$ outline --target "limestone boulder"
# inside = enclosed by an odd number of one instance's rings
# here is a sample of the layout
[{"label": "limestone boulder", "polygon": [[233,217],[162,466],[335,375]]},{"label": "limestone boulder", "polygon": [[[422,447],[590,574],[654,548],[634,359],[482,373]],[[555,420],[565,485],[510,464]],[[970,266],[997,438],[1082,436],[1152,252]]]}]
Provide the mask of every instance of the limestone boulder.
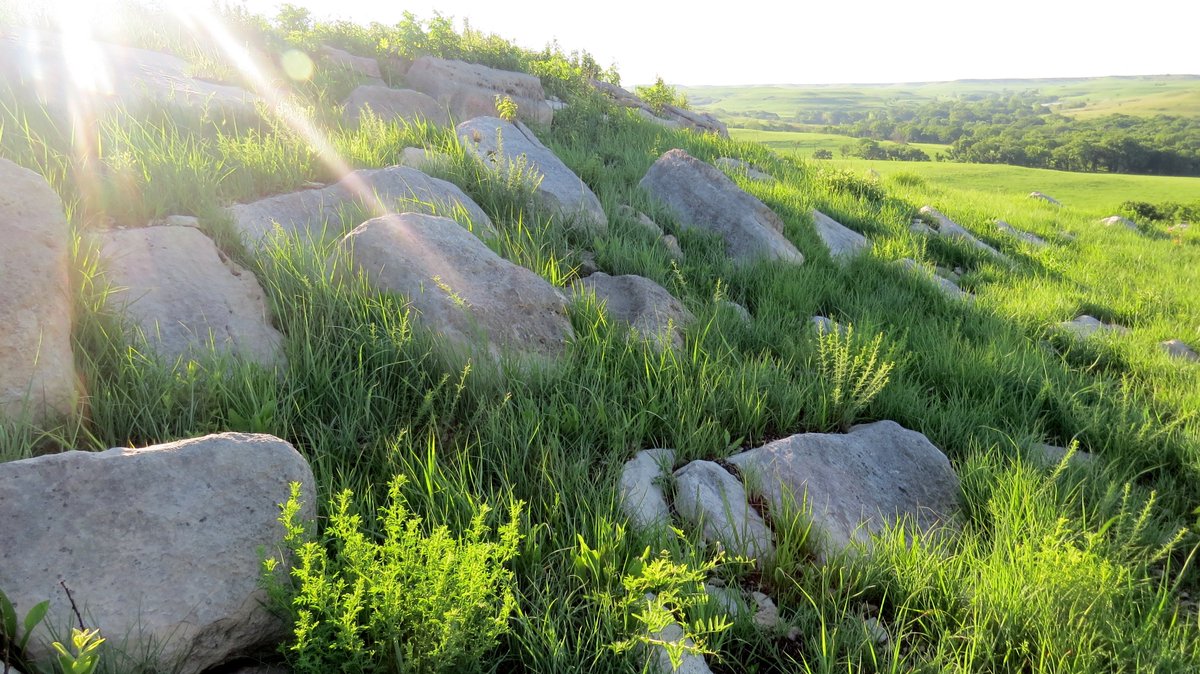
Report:
[{"label": "limestone boulder", "polygon": [[996,225],[998,230],[1008,235],[1040,248],[1048,245],[1045,240],[1031,233],[1019,230],[1013,227],[1008,223],[1003,220],[996,220]]},{"label": "limestone boulder", "polygon": [[926,268],[911,258],[904,258],[893,263],[903,269],[932,283],[936,288],[949,298],[959,300],[970,300],[973,296],[969,293],[962,290],[956,283],[945,277],[932,273]]},{"label": "limestone boulder", "polygon": [[419,120],[424,120],[439,126],[449,125],[449,116],[444,107],[430,96],[411,89],[396,89],[379,85],[363,85],[354,89],[344,102],[346,120],[356,124],[363,115],[365,110],[370,110],[372,114],[386,122],[397,121],[413,122]]},{"label": "limestone boulder", "polygon": [[684,260],[685,256],[677,238],[674,235],[666,234],[659,239],[662,245],[671,259],[678,261]]},{"label": "limestone boulder", "polygon": [[1104,322],[1090,315],[1084,314],[1078,316],[1072,320],[1060,323],[1058,327],[1082,340],[1097,334],[1110,334],[1125,335],[1129,333],[1129,329],[1123,326]]},{"label": "limestone boulder", "polygon": [[499,116],[495,98],[509,97],[517,106],[517,118],[532,123],[549,125],[553,118],[553,107],[547,102],[544,90],[539,79],[529,74],[496,69],[482,65],[424,55],[413,63],[406,74],[406,81],[410,86],[431,96],[448,108],[452,117],[461,121],[483,116]]},{"label": "limestone boulder", "polygon": [[1138,227],[1137,223],[1127,218],[1117,215],[1113,215],[1101,220],[1101,223],[1107,226],[1119,225],[1133,231],[1138,231]]},{"label": "limestone boulder", "polygon": [[448,163],[449,157],[445,154],[421,148],[413,147],[405,147],[401,153],[401,164],[420,171],[425,172],[432,168]]},{"label": "limestone boulder", "polygon": [[730,312],[737,317],[743,323],[749,325],[753,320],[749,310],[740,304],[729,300],[722,299],[717,302],[718,310],[725,312]]},{"label": "limestone boulder", "polygon": [[[260,551],[280,559],[284,529],[277,519],[294,481],[301,485],[303,519],[315,518],[313,475],[305,459],[289,444],[272,436],[228,433],[137,449],[117,448],[102,452],[64,452],[0,465],[0,541],[0,584],[21,615],[39,601],[51,601],[46,623],[35,631],[32,651],[40,659],[50,654],[50,628],[67,635],[76,619],[60,582],[65,582],[90,628],[99,628],[111,648],[136,656],[152,653],[158,671],[197,672],[274,645],[287,633],[284,622],[264,608],[265,594],[259,589]],[[112,649],[106,657],[118,672],[121,660]]]},{"label": "limestone boulder", "polygon": [[341,217],[345,209],[364,210],[372,216],[393,213],[449,213],[465,227],[483,238],[495,236],[494,225],[484,211],[454,183],[428,176],[420,171],[406,166],[393,166],[381,169],[366,169],[354,171],[333,185],[274,196],[250,203],[231,206],[228,211],[244,241],[251,247],[261,247],[277,231],[314,240],[339,237],[349,229]]},{"label": "limestone boulder", "polygon": [[807,433],[791,436],[729,458],[774,512],[794,512],[804,500],[811,507],[813,527],[824,555],[849,549],[852,544],[868,544],[870,536],[903,519],[922,532],[953,521],[959,511],[959,480],[945,455],[920,433],[903,428],[893,421],[881,421],[854,427],[846,434]]},{"label": "limestone boulder", "polygon": [[622,205],[618,207],[618,214],[627,220],[634,223],[640,228],[648,234],[657,238],[661,238],[664,234],[662,229],[655,221],[645,214],[627,205]]},{"label": "limestone boulder", "polygon": [[345,70],[362,77],[380,79],[382,75],[378,61],[372,58],[358,56],[344,50],[328,46],[319,47],[318,53],[323,63],[328,67]]},{"label": "limestone boulder", "polygon": [[[683,652],[678,668],[672,664],[668,650],[663,644],[683,644],[690,649],[695,646],[694,642],[685,636],[683,628],[677,623],[671,622],[661,630],[647,635],[650,641],[647,646],[652,671],[658,674],[712,674],[703,656],[689,651]],[[647,602],[653,602],[657,600],[656,596],[648,593],[646,597]]]},{"label": "limestone boulder", "polygon": [[1053,468],[1063,461],[1070,453],[1070,458],[1069,462],[1071,465],[1084,466],[1093,464],[1096,460],[1095,455],[1085,451],[1077,450],[1071,454],[1069,448],[1043,443],[1036,443],[1031,448],[1031,456],[1045,467]]},{"label": "limestone boulder", "polygon": [[968,231],[931,206],[925,205],[918,212],[936,222],[936,230],[938,235],[945,238],[955,239],[963,241],[978,249],[988,253],[998,260],[1007,261],[1006,257],[998,250],[978,239]]},{"label": "limestone boulder", "polygon": [[850,258],[870,250],[872,244],[864,236],[846,227],[832,218],[815,209],[811,211],[818,235],[827,248],[834,259],[842,260]]},{"label": "limestone boulder", "polygon": [[732,554],[752,558],[760,565],[768,564],[773,560],[775,552],[772,534],[762,518],[748,502],[745,488],[739,480],[718,464],[710,461],[693,461],[675,472],[676,483],[674,504],[677,512],[690,527],[700,530],[705,540],[721,545]]},{"label": "limestone boulder", "polygon": [[592,86],[621,106],[634,109],[645,119],[668,128],[686,129],[700,133],[713,133],[725,138],[729,137],[726,125],[712,115],[668,105],[657,111],[639,97],[619,86],[597,80],[591,80]]},{"label": "limestone boulder", "polygon": [[1191,346],[1179,339],[1172,339],[1161,342],[1161,346],[1167,354],[1173,357],[1191,361],[1195,361],[1200,360],[1200,356]]},{"label": "limestone boulder", "polygon": [[76,395],[76,376],[72,343],[73,296],[69,280],[71,237],[60,198],[41,176],[0,157],[0,329],[0,417],[23,418],[39,423],[70,414]]},{"label": "limestone boulder", "polygon": [[629,325],[640,338],[650,341],[662,347],[672,346],[679,349],[683,346],[683,327],[694,318],[681,302],[664,288],[651,280],[637,275],[611,276],[602,272],[597,272],[575,282],[574,287],[578,293],[594,293],[610,318]]},{"label": "limestone boulder", "polygon": [[370,219],[345,236],[339,244],[355,270],[361,271],[373,288],[405,295],[414,310],[417,321],[458,352],[481,352],[498,358],[505,352],[549,358],[563,354],[574,334],[566,311],[567,301],[563,294],[535,273],[503,259],[453,220],[413,212]]},{"label": "limestone boulder", "polygon": [[665,153],[653,164],[639,183],[640,187],[674,214],[681,227],[698,229],[719,234],[724,240],[728,254],[736,261],[746,263],[764,259],[785,261],[800,264],[804,257],[783,234],[783,221],[758,199],[742,190],[720,170],[689,155],[681,149],[674,149]]},{"label": "limestone boulder", "polygon": [[522,167],[537,181],[536,196],[544,207],[567,219],[571,225],[587,233],[599,235],[607,231],[608,219],[599,200],[589,187],[547,147],[537,137],[530,129],[520,122],[514,124],[495,117],[479,117],[457,125],[457,133],[467,151],[473,154],[487,167],[502,174],[507,174]]},{"label": "limestone boulder", "polygon": [[727,157],[720,157],[714,163],[715,166],[731,174],[742,174],[752,180],[764,182],[771,182],[775,180],[774,177],[766,173],[753,164],[735,158]]},{"label": "limestone boulder", "polygon": [[671,520],[670,509],[661,483],[669,476],[674,462],[674,451],[670,449],[657,448],[640,451],[624,465],[620,481],[620,501],[622,510],[635,526],[642,529],[651,529],[668,526]]},{"label": "limestone boulder", "polygon": [[223,256],[205,234],[192,227],[154,226],[105,232],[98,235],[104,277],[113,289],[106,297],[107,307],[128,317],[132,328],[145,340],[147,345],[167,363],[204,357],[210,349],[270,367],[283,364],[282,335],[272,326],[263,291],[255,275]]},{"label": "limestone boulder", "polygon": [[1061,206],[1061,202],[1054,198],[1039,191],[1034,191],[1028,194],[1028,198],[1041,200],[1056,206]]}]

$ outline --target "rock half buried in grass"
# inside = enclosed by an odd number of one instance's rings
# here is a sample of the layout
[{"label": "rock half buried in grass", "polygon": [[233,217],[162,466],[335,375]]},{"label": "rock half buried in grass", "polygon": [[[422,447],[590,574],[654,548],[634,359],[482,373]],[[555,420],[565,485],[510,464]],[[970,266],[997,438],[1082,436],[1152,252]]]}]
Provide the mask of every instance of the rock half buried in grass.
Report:
[{"label": "rock half buried in grass", "polygon": [[904,258],[893,263],[912,273],[920,276],[931,282],[944,294],[953,299],[970,299],[974,296],[964,291],[951,280],[930,272],[916,261],[909,258]]},{"label": "rock half buried in grass", "polygon": [[640,338],[650,341],[662,347],[671,346],[678,348],[683,346],[682,328],[694,318],[678,299],[652,280],[636,275],[611,276],[602,272],[597,272],[575,282],[576,291],[595,293],[597,300],[602,303],[608,316],[630,326]]},{"label": "rock half buried in grass", "polygon": [[1099,222],[1107,226],[1120,225],[1132,231],[1138,231],[1138,226],[1136,222],[1118,215],[1114,215],[1103,219]]},{"label": "rock half buried in grass", "polygon": [[1028,198],[1038,199],[1057,206],[1061,206],[1061,202],[1054,198],[1039,191],[1034,191],[1029,193]]},{"label": "rock half buried in grass", "polygon": [[423,120],[441,126],[449,125],[449,117],[444,107],[431,97],[418,91],[407,89],[394,89],[386,86],[374,85],[363,85],[354,89],[344,102],[346,119],[356,124],[367,109],[384,122],[401,120],[409,122]]},{"label": "rock half buried in grass", "polygon": [[717,159],[714,163],[716,167],[735,174],[744,173],[749,179],[764,182],[770,182],[775,180],[774,177],[766,173],[751,163],[738,159],[730,157],[722,157]]},{"label": "rock half buried in grass", "polygon": [[938,235],[945,238],[957,239],[965,242],[980,250],[988,253],[997,259],[1007,262],[1007,257],[991,246],[978,239],[968,231],[931,206],[925,205],[918,212],[935,221]]},{"label": "rock half buried in grass", "polygon": [[496,96],[509,98],[517,105],[516,112],[518,118],[533,123],[549,125],[553,118],[553,108],[545,99],[545,93],[539,78],[530,74],[497,69],[474,63],[423,56],[411,65],[405,78],[408,85],[431,96],[450,109],[451,116],[460,121],[482,116],[496,116],[498,112],[496,105]]},{"label": "rock half buried in grass", "polygon": [[544,207],[567,219],[568,223],[587,233],[598,235],[607,232],[608,219],[598,199],[591,189],[525,126],[519,122],[514,124],[495,117],[479,117],[459,124],[456,129],[464,147],[490,169],[506,175],[523,170],[537,183],[535,193]]},{"label": "rock half buried in grass", "polygon": [[997,229],[1002,232],[1038,247],[1044,247],[1048,245],[1045,240],[1029,232],[1018,230],[1003,220],[996,220]]},{"label": "rock half buried in grass", "polygon": [[1170,356],[1192,361],[1196,361],[1200,360],[1200,355],[1186,343],[1178,339],[1172,339],[1160,343],[1160,345]]},{"label": "rock half buried in grass", "polygon": [[861,234],[850,229],[818,210],[813,209],[811,212],[818,235],[829,251],[831,256],[836,259],[847,259],[870,250],[872,243]]},{"label": "rock half buried in grass", "polygon": [[1120,325],[1104,322],[1092,316],[1083,314],[1070,321],[1066,321],[1058,324],[1059,328],[1068,332],[1081,339],[1085,339],[1096,334],[1112,334],[1125,335],[1129,333],[1129,329]]},{"label": "rock half buried in grass", "polygon": [[283,363],[282,336],[271,324],[263,291],[254,275],[221,255],[212,241],[202,232],[192,227],[156,226],[105,232],[98,236],[105,280],[114,288],[106,297],[108,308],[125,313],[150,348],[169,364],[179,359],[198,359],[213,349],[218,353],[232,355],[270,367]]},{"label": "rock half buried in grass", "polygon": [[720,170],[689,155],[681,149],[673,149],[662,155],[650,168],[638,185],[651,196],[672,211],[683,228],[695,228],[719,234],[724,239],[727,252],[734,260],[745,263],[764,259],[803,263],[804,257],[783,234],[783,223],[775,213],[758,199],[742,190]]},{"label": "rock half buried in grass", "polygon": [[21,418],[26,416],[36,423],[69,414],[76,396],[76,375],[71,341],[73,302],[69,273],[71,239],[61,200],[41,175],[0,157],[0,332],[0,417]]},{"label": "rock half buried in grass", "polygon": [[[69,452],[0,464],[0,537],[0,585],[22,614],[38,602],[49,599],[48,625],[35,630],[33,653],[38,658],[51,654],[49,627],[64,635],[77,623],[60,580],[69,588],[89,628],[99,628],[110,645],[136,657],[147,653],[153,657],[152,670],[191,674],[273,645],[285,635],[285,624],[261,605],[267,599],[257,584],[261,571],[259,548],[276,557],[284,533],[277,505],[289,500],[290,482],[301,483],[303,520],[315,517],[313,475],[305,459],[289,444],[272,436],[228,433],[139,449],[113,449],[102,452]],[[135,671],[110,650],[105,656],[114,671]]]},{"label": "rock half buried in grass", "polygon": [[622,511],[637,528],[648,529],[669,526],[671,519],[670,510],[664,493],[660,483],[669,475],[674,459],[674,451],[670,449],[658,448],[640,451],[624,465],[620,481],[620,498]]},{"label": "rock half buried in grass", "polygon": [[495,236],[495,229],[490,219],[476,203],[454,184],[427,175],[413,168],[401,166],[353,171],[337,183],[324,188],[306,190],[270,197],[250,203],[234,205],[228,209],[236,228],[250,247],[262,246],[272,233],[278,231],[316,240],[341,236],[348,228],[342,222],[342,211],[356,206],[370,216],[405,212],[428,213],[436,211],[440,215],[450,215],[483,238]]},{"label": "rock half buried in grass", "polygon": [[891,420],[855,426],[846,434],[809,433],[791,436],[733,456],[728,461],[737,467],[754,492],[764,497],[773,512],[798,512],[801,503],[806,499],[823,554],[836,553],[869,541],[869,537],[904,518],[922,532],[953,519],[958,511],[960,491],[956,475],[945,455],[921,433],[905,429]]},{"label": "rock half buried in grass", "polygon": [[737,478],[719,465],[710,461],[694,461],[675,472],[675,509],[689,526],[700,529],[705,540],[721,544],[731,554],[755,559],[760,566],[772,562],[775,552],[772,534],[761,517],[748,502],[745,490]]},{"label": "rock half buried in grass", "polygon": [[361,271],[373,288],[403,294],[415,309],[416,321],[460,351],[473,351],[477,346],[496,358],[504,351],[546,357],[559,356],[574,335],[566,312],[567,300],[555,287],[533,272],[505,260],[455,222],[447,218],[411,213],[369,219],[344,237],[340,245],[355,269]]}]

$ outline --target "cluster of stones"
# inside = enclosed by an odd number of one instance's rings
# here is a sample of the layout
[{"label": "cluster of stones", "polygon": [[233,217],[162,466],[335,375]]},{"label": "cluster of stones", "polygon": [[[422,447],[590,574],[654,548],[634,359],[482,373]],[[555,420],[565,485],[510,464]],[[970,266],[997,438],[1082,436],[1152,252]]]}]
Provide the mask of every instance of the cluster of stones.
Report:
[{"label": "cluster of stones", "polygon": [[669,128],[681,128],[703,133],[713,133],[723,137],[729,137],[727,126],[711,115],[681,108],[673,105],[665,105],[660,109],[655,109],[640,98],[619,86],[593,79],[592,86],[621,106],[635,110],[645,119]]},{"label": "cluster of stones", "polygon": [[[784,438],[733,456],[721,463],[697,459],[677,468],[675,452],[664,448],[643,450],[625,464],[620,480],[621,507],[633,526],[660,533],[677,524],[699,533],[705,540],[733,555],[752,559],[761,569],[773,564],[777,546],[771,523],[798,514],[811,522],[809,545],[818,563],[840,554],[870,554],[872,537],[894,526],[904,526],[908,535],[929,535],[957,527],[960,493],[959,481],[946,456],[923,435],[887,420],[853,427],[845,434],[806,433]],[[760,626],[786,633],[769,598],[755,591],[749,598],[756,608],[755,619]],[[734,588],[709,589],[720,606],[733,607],[741,600]],[[693,655],[690,671],[709,672],[701,657]]]}]

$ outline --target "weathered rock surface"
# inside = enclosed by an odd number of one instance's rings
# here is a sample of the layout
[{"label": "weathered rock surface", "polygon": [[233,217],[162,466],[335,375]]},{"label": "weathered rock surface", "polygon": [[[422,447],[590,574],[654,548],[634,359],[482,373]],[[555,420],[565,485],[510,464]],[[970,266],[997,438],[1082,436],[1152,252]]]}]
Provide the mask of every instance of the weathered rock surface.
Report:
[{"label": "weathered rock surface", "polygon": [[1178,339],[1172,339],[1160,343],[1162,347],[1170,356],[1187,360],[1195,361],[1200,360],[1200,355],[1186,343]]},{"label": "weathered rock surface", "polygon": [[449,109],[451,116],[460,121],[483,116],[498,116],[496,97],[509,97],[517,106],[517,117],[528,122],[549,125],[553,118],[553,108],[547,101],[540,81],[537,77],[524,73],[500,70],[481,65],[437,58],[432,56],[423,56],[415,61],[406,73],[406,81],[410,86],[431,96]]},{"label": "weathered rock surface", "polygon": [[[110,644],[134,654],[153,653],[161,671],[176,671],[171,665],[180,660],[182,674],[192,674],[274,643],[285,635],[284,623],[261,606],[267,599],[258,586],[260,571],[259,547],[276,557],[285,531],[278,522],[279,505],[289,499],[289,482],[302,484],[303,519],[315,518],[313,474],[305,460],[287,443],[271,436],[228,433],[138,449],[113,449],[103,452],[65,452],[0,465],[0,541],[0,585],[22,614],[39,601],[50,599],[47,624],[66,635],[76,620],[59,581],[65,582],[91,628],[98,628]],[[45,626],[36,629],[33,645],[35,658],[51,653],[49,634]]]},{"label": "weathered rock surface", "polygon": [[73,297],[69,281],[71,239],[61,200],[41,175],[0,157],[0,327],[0,417],[27,418],[36,423],[69,414],[75,399],[77,382],[71,338],[72,331]]},{"label": "weathered rock surface", "polygon": [[321,46],[318,51],[323,62],[328,66],[349,71],[363,77],[378,79],[382,77],[378,61],[373,58],[361,57],[340,49],[328,46]]},{"label": "weathered rock surface", "polygon": [[674,149],[665,153],[654,163],[638,185],[673,212],[682,228],[692,227],[720,234],[731,257],[744,263],[762,259],[782,260],[799,264],[803,262],[803,256],[783,234],[783,224],[779,217],[758,199],[742,190],[720,170],[689,155],[681,149]]},{"label": "weathered rock surface", "polygon": [[701,133],[714,133],[722,137],[728,137],[728,131],[725,125],[714,116],[669,105],[664,106],[662,110],[657,112],[648,104],[637,96],[619,86],[596,80],[592,80],[593,87],[610,97],[620,106],[636,109],[646,119],[669,128],[684,128]]},{"label": "weathered rock surface", "polygon": [[714,163],[715,166],[729,173],[740,174],[744,173],[747,177],[753,180],[767,182],[775,181],[774,177],[764,172],[760,169],[752,164],[735,158],[727,157],[720,157]]},{"label": "weathered rock surface", "polygon": [[255,275],[222,256],[211,239],[194,227],[154,226],[105,232],[98,236],[105,278],[114,288],[105,298],[109,309],[124,313],[152,350],[167,362],[200,358],[212,348],[218,353],[232,355],[270,367],[283,363],[282,335],[271,325],[264,293]]},{"label": "weathered rock surface", "polygon": [[778,512],[795,511],[804,498],[811,509],[813,526],[826,555],[848,549],[852,543],[869,544],[869,536],[906,517],[923,532],[953,519],[959,509],[959,482],[945,455],[920,433],[906,429],[891,420],[855,426],[846,434],[807,433],[791,436],[731,457],[729,462],[738,467],[773,510]]},{"label": "weathered rock surface", "polygon": [[568,219],[576,226],[589,233],[602,234],[607,231],[608,220],[599,200],[589,187],[522,123],[513,124],[495,117],[479,117],[457,125],[457,133],[464,147],[490,169],[503,173],[509,172],[521,164],[540,181],[536,189],[536,195],[545,207]]},{"label": "weathered rock surface", "polygon": [[650,279],[635,275],[611,276],[602,272],[597,272],[575,282],[576,292],[594,293],[610,318],[628,324],[640,338],[656,343],[661,347],[673,346],[680,349],[683,345],[682,328],[693,319],[692,314],[668,291]]},{"label": "weathered rock surface", "polygon": [[666,234],[660,238],[660,242],[666,250],[669,257],[677,261],[682,261],[685,257],[677,238],[674,235]]},{"label": "weathered rock surface", "polygon": [[1124,335],[1129,333],[1129,329],[1116,324],[1106,323],[1092,316],[1084,314],[1078,316],[1071,321],[1066,321],[1059,324],[1059,328],[1071,333],[1079,338],[1087,338],[1098,333],[1110,333]]},{"label": "weathered rock surface", "polygon": [[835,321],[827,317],[820,315],[815,315],[810,318],[811,322],[818,334],[822,334],[828,332],[836,332],[839,334],[844,334],[844,328]]},{"label": "weathered rock surface", "polygon": [[[64,115],[73,109],[84,109],[96,113],[110,110],[118,106],[129,108],[148,100],[206,107],[212,117],[254,115],[259,97],[241,88],[209,82],[190,76],[187,62],[176,56],[148,50],[90,41],[67,48],[64,36],[48,31],[22,30],[0,36],[0,78],[14,87],[29,88],[51,110]],[[65,54],[79,51],[90,70],[84,74],[72,70]]]},{"label": "weathered rock surface", "polygon": [[670,509],[660,483],[670,474],[674,459],[674,451],[670,449],[658,448],[640,451],[624,465],[620,481],[620,499],[622,510],[635,526],[642,529],[649,529],[668,526],[671,520]]},{"label": "weathered rock surface", "polygon": [[449,124],[449,116],[445,108],[433,98],[423,93],[408,89],[394,89],[386,86],[374,85],[363,85],[354,89],[344,102],[346,118],[353,123],[358,122],[367,108],[377,117],[386,122],[401,120],[408,122],[424,119],[435,125],[444,126]]},{"label": "weathered rock surface", "polygon": [[[1032,448],[1033,456],[1045,466],[1056,466],[1068,455],[1068,448],[1042,443],[1037,443]],[[1071,456],[1070,463],[1076,465],[1088,465],[1094,462],[1096,458],[1094,454],[1077,450]]]},{"label": "weathered rock surface", "polygon": [[[665,646],[656,643],[648,646],[650,652],[651,666],[652,670],[661,674],[711,674],[703,656],[688,652],[683,653],[679,667],[675,668],[671,663],[670,656]],[[683,628],[673,621],[660,631],[647,635],[652,641],[676,644],[683,643],[690,647],[694,647],[694,641],[685,638]],[[657,599],[653,594],[648,594],[646,598],[649,603]]]},{"label": "weathered rock surface", "polygon": [[861,234],[850,229],[818,210],[814,209],[811,212],[818,235],[829,251],[831,256],[836,259],[846,259],[870,250],[872,243]]},{"label": "weathered rock surface", "polygon": [[920,209],[919,213],[935,220],[938,236],[962,240],[1002,261],[1007,261],[1006,257],[998,250],[978,239],[968,231],[931,206],[926,205]]},{"label": "weathered rock surface", "polygon": [[904,258],[894,263],[911,273],[918,275],[934,284],[939,290],[952,299],[970,299],[974,296],[964,291],[954,282],[936,274],[931,273],[924,267],[910,258]]},{"label": "weathered rock surface", "polygon": [[743,323],[750,324],[752,321],[752,317],[748,309],[738,303],[728,300],[719,300],[716,305],[723,311],[729,311],[735,314]]},{"label": "weathered rock surface", "polygon": [[1002,232],[1038,247],[1044,247],[1048,245],[1045,240],[1031,233],[1019,230],[1013,227],[1008,223],[1002,220],[996,220],[997,229]]},{"label": "weathered rock surface", "polygon": [[449,161],[449,157],[445,154],[415,147],[405,147],[401,153],[401,164],[420,171],[425,172],[427,169]]},{"label": "weathered rock surface", "polygon": [[693,461],[675,472],[676,482],[674,506],[681,517],[692,528],[700,528],[705,540],[723,545],[731,554],[753,558],[761,565],[771,562],[775,551],[771,532],[761,517],[750,505],[741,482],[721,466],[711,461]]},{"label": "weathered rock surface", "polygon": [[1042,200],[1057,206],[1061,206],[1061,203],[1057,200],[1039,191],[1033,191],[1027,197],[1030,198]]},{"label": "weathered rock surface", "polygon": [[495,236],[495,229],[490,219],[478,205],[457,186],[449,182],[428,176],[415,169],[403,165],[379,169],[366,169],[354,171],[334,185],[269,197],[252,203],[235,205],[228,209],[243,240],[252,247],[264,245],[271,232],[281,230],[289,234],[315,239],[340,236],[347,230],[340,221],[339,210],[359,203],[371,214],[401,213],[405,212],[430,213],[432,204],[442,213],[452,210],[461,211],[454,216],[482,238]]},{"label": "weathered rock surface", "polygon": [[1117,215],[1113,215],[1101,220],[1101,222],[1107,226],[1119,225],[1124,227],[1133,231],[1137,231],[1138,227],[1137,223],[1124,217]]},{"label": "weathered rock surface", "polygon": [[664,234],[662,229],[655,221],[645,214],[627,205],[622,205],[618,207],[618,214],[622,217],[636,224],[649,234],[657,238],[661,238]]},{"label": "weathered rock surface", "polygon": [[449,342],[451,347],[470,352],[479,347],[495,358],[505,351],[544,357],[560,356],[574,334],[566,312],[567,300],[556,288],[533,272],[501,258],[477,238],[450,219],[413,213],[375,217],[352,231],[339,243],[355,269],[361,270],[374,288],[406,295],[416,312],[416,321]]}]

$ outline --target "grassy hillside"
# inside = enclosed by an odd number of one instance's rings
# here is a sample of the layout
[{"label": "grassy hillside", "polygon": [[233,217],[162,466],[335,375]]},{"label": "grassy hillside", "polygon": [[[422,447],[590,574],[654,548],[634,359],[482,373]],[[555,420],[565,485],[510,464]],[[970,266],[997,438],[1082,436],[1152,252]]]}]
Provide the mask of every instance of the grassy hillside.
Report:
[{"label": "grassy hillside", "polygon": [[[260,254],[243,248],[220,207],[338,177],[314,142],[267,109],[265,119],[220,125],[194,109],[168,105],[127,111],[98,127],[94,155],[82,157],[68,130],[22,93],[0,87],[0,155],[42,173],[66,201],[75,239],[76,354],[89,394],[89,415],[49,429],[6,420],[0,427],[0,460],[18,460],[54,445],[91,449],[147,444],[223,430],[268,432],[293,443],[312,463],[319,490],[320,559],[344,559],[329,526],[342,491],[371,543],[390,533],[377,516],[397,475],[418,536],[440,527],[456,538],[516,519],[512,554],[476,562],[514,600],[498,622],[463,624],[431,671],[627,673],[648,669],[642,649],[620,648],[645,636],[642,591],[699,593],[699,577],[770,594],[799,637],[758,629],[747,614],[723,629],[710,608],[673,605],[690,629],[713,628],[704,643],[715,672],[1192,672],[1200,670],[1196,514],[1200,496],[1200,365],[1171,359],[1157,345],[1170,337],[1200,344],[1200,239],[1194,229],[1173,239],[1095,223],[1116,183],[1083,184],[1045,172],[1005,173],[1005,189],[987,192],[956,182],[966,166],[888,163],[880,183],[750,142],[666,129],[609,102],[586,86],[586,62],[441,32],[436,20],[379,43],[347,24],[266,31],[286,46],[331,42],[382,58],[409,49],[535,71],[568,105],[535,133],[597,193],[612,223],[607,234],[589,236],[532,205],[528,183],[498,179],[469,157],[452,128],[397,122],[344,123],[337,101],[356,82],[323,72],[289,90],[310,129],[350,167],[387,166],[410,144],[448,156],[432,173],[458,185],[488,213],[502,234],[488,245],[568,292],[588,252],[603,272],[648,276],[680,299],[693,314],[681,349],[659,351],[612,322],[598,303],[576,294],[569,313],[577,337],[559,363],[544,369],[478,362],[451,369],[399,297],[340,279],[333,247],[280,236]],[[691,532],[658,539],[632,528],[616,503],[621,466],[642,448],[674,447],[679,461],[722,458],[772,439],[888,418],[924,434],[949,457],[962,482],[960,528],[910,540],[899,529],[874,541],[873,553],[815,562],[805,512],[769,512],[783,551],[764,570],[726,557]],[[195,214],[226,253],[257,275],[285,339],[287,365],[277,372],[214,358],[172,370],[121,339],[120,317],[108,313],[87,232],[113,223],[136,226],[168,213]],[[805,264],[733,264],[718,237],[686,228],[636,186],[652,162],[673,147],[710,162],[727,155],[755,163],[777,181],[736,180],[778,214]],[[384,624],[377,641],[364,636],[350,584],[320,596],[319,629],[299,629],[278,655],[298,672],[331,671],[304,657],[338,658],[345,671],[406,671],[400,649],[429,638],[430,631]],[[847,362],[893,365],[878,396],[850,401],[809,320],[818,313],[855,328],[835,342]],[[936,207],[1011,258],[1006,265],[968,245],[913,234],[910,220],[925,203]],[[831,260],[813,228],[810,208],[824,211],[874,241],[871,253],[844,265]],[[972,301],[953,301],[895,263],[903,258],[962,271]],[[1083,312],[1130,327],[1131,334],[1075,341],[1054,327]],[[678,236],[686,257],[678,262],[641,226],[618,213],[629,203]],[[397,582],[386,588],[402,606],[452,605],[452,598]],[[1034,446],[1044,442],[1092,453],[1095,463],[1038,463]],[[997,216],[1052,243],[1036,249],[995,231]],[[333,232],[356,227],[365,213],[331,214]],[[1032,188],[1060,197],[1062,209],[1026,199]],[[106,656],[103,672],[140,671],[136,664]],[[746,324],[719,302],[738,301],[753,317]],[[868,618],[884,626],[886,640],[866,628]],[[926,168],[944,173],[899,177]]]}]

